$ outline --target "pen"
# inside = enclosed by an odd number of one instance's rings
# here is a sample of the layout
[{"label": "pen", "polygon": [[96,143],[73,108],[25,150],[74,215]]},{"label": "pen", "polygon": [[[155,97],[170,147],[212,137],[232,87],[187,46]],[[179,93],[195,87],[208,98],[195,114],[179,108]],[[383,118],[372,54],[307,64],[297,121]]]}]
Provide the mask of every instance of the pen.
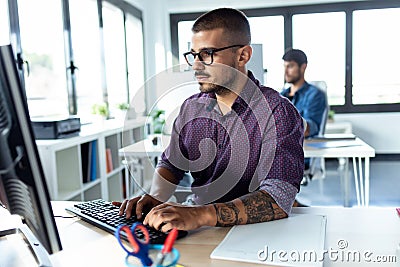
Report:
[{"label": "pen", "polygon": [[164,243],[163,247],[161,251],[157,256],[157,258],[155,261],[155,266],[162,266],[163,262],[165,259],[166,255],[168,255],[171,251],[174,243],[177,237],[178,233],[178,232],[177,228],[173,228],[169,234],[168,235]]}]

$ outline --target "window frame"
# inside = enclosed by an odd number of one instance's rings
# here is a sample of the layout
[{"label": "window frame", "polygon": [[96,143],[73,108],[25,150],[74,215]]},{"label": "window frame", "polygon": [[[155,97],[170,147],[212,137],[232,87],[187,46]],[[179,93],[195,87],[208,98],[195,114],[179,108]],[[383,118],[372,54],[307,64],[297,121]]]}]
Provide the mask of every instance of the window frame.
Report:
[{"label": "window frame", "polygon": [[[127,14],[131,15],[131,16],[135,17],[141,21],[143,37],[143,44],[142,42],[144,56],[146,53],[145,46],[144,44],[145,36],[142,11],[130,4],[124,1],[120,0],[97,0],[101,2],[106,2],[113,5],[118,8],[120,8],[123,14],[124,25],[124,30],[125,64],[126,68],[125,69],[127,96],[126,102],[130,105],[131,99],[131,95],[129,81],[129,74],[130,72],[128,64],[128,59],[127,57],[128,53],[126,33],[126,28]],[[99,8],[99,18],[101,18],[101,26],[103,28],[102,3]],[[144,76],[144,80],[146,80],[146,63],[144,59],[143,66]],[[104,46],[104,39],[103,41],[102,54],[105,55]],[[147,92],[145,92],[145,98],[144,100],[147,104]],[[147,113],[148,108],[146,103],[145,112],[143,113]],[[104,67],[105,70],[105,64]],[[108,98],[107,101],[108,104]],[[143,115],[145,114],[140,114]]]},{"label": "window frame", "polygon": [[[72,43],[70,17],[69,4],[69,0],[57,0],[61,2],[63,19],[64,41],[64,53],[67,82],[68,111],[70,115],[76,115],[78,110],[75,67],[74,62],[74,56]],[[10,37],[14,52],[23,89],[25,90],[24,74],[24,70],[23,66],[24,62],[23,58],[22,49],[23,44],[21,43],[17,0],[8,0],[9,14]],[[107,2],[122,10],[124,17],[124,28],[125,40],[124,45],[127,50],[126,35],[126,13],[139,19],[142,23],[142,28],[143,36],[145,36],[142,11],[130,4],[122,0],[96,0],[98,11],[98,22],[99,26],[98,30],[100,31],[103,25],[102,12],[102,3]],[[107,94],[108,96],[107,90],[106,79],[101,80],[102,86],[102,92],[104,101],[108,103]],[[104,40],[100,40],[101,44],[100,51],[102,56],[101,60],[104,64]],[[127,103],[129,103],[129,84],[127,84]],[[146,72],[145,59],[143,63],[144,73],[144,80],[146,77]],[[102,77],[105,77],[105,64],[102,67]],[[126,68],[126,75],[128,80],[128,68]],[[143,41],[143,50],[146,54],[144,43]],[[144,103],[147,103],[146,98]],[[125,52],[125,57],[127,53]]]},{"label": "window frame", "polygon": [[[345,74],[345,101],[344,105],[331,106],[331,109],[338,113],[365,113],[388,112],[400,112],[400,103],[382,104],[360,104],[354,105],[352,102],[352,90],[353,42],[353,11],[375,9],[400,8],[399,0],[372,0],[370,1],[360,1],[302,5],[297,5],[281,7],[249,9],[240,9],[249,17],[255,17],[281,15],[284,17],[284,40],[285,50],[292,47],[293,42],[292,27],[292,15],[303,14],[338,12],[345,12],[346,16],[346,24],[345,35],[346,33],[345,56],[346,67]],[[171,44],[171,50],[175,63],[177,63],[179,50],[178,45],[178,23],[181,21],[194,20],[204,12],[197,12],[193,13],[170,13]]]}]

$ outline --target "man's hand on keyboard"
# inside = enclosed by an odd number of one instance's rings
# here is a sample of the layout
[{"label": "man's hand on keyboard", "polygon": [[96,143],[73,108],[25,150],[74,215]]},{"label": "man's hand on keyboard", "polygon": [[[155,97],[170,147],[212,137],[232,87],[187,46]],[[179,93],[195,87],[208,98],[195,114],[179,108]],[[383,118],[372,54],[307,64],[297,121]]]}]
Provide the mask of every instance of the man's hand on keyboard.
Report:
[{"label": "man's hand on keyboard", "polygon": [[121,203],[122,202],[112,202],[112,204],[120,207],[119,211],[119,215],[123,215],[124,211],[126,214],[126,218],[128,219],[133,215],[137,214],[136,215],[138,219],[142,219],[143,213],[146,213],[158,205],[164,203],[160,201],[147,194],[141,196],[127,200],[125,200]]},{"label": "man's hand on keyboard", "polygon": [[174,203],[164,203],[155,207],[148,213],[143,222],[143,224],[147,225],[163,232],[167,232],[168,231],[175,227],[179,230],[193,230],[205,225],[214,226],[215,224],[215,219],[213,220],[212,213],[215,217],[215,210],[212,205],[194,206],[185,206],[180,204]]}]

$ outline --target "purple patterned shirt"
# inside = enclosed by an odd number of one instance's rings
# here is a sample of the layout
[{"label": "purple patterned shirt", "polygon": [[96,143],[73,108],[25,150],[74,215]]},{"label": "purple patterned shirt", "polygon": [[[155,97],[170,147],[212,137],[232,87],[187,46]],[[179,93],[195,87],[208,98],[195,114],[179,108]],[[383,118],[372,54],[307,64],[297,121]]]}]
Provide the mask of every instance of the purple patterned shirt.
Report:
[{"label": "purple patterned shirt", "polygon": [[193,178],[192,189],[195,195],[195,203],[200,204],[219,202],[227,202],[257,190],[264,190],[270,194],[284,211],[289,214],[302,179],[304,166],[303,141],[303,122],[295,107],[275,90],[262,86],[249,70],[247,83],[227,114],[223,115],[220,110],[214,93],[198,93],[185,100],[181,107],[180,112],[174,123],[170,143],[162,155],[157,167],[163,167],[172,172],[177,179],[182,179],[184,172],[190,172]]}]

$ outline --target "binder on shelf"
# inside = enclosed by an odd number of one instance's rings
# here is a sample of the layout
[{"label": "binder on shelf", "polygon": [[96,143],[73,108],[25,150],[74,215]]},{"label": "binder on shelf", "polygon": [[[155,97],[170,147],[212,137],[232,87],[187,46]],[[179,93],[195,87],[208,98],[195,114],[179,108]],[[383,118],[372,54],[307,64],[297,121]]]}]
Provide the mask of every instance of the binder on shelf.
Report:
[{"label": "binder on shelf", "polygon": [[91,178],[92,155],[92,142],[89,142],[88,144],[87,163],[87,168],[86,179],[86,183],[89,182],[90,182]]},{"label": "binder on shelf", "polygon": [[89,143],[84,143],[82,144],[81,145],[81,158],[82,180],[83,183],[87,183],[89,181],[88,176],[88,172],[89,164],[88,166],[89,156]]},{"label": "binder on shelf", "polygon": [[106,148],[106,171],[107,173],[111,172],[114,168],[113,165],[111,149],[110,148]]},{"label": "binder on shelf", "polygon": [[95,140],[90,143],[91,145],[91,154],[90,159],[91,163],[90,168],[90,181],[93,181],[97,179],[97,140]]}]

